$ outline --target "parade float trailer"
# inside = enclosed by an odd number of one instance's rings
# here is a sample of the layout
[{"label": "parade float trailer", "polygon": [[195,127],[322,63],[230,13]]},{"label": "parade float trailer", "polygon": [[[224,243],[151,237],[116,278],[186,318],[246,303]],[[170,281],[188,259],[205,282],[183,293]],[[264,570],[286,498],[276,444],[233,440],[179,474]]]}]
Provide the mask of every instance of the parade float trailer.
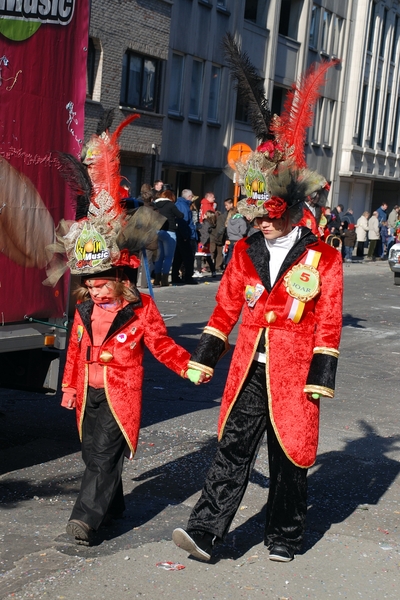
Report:
[{"label": "parade float trailer", "polygon": [[49,248],[54,241],[56,228],[61,219],[74,219],[74,210],[67,187],[60,175],[58,153],[65,152],[80,156],[83,140],[89,5],[88,0],[65,0],[32,3],[0,1],[0,302],[0,387],[53,393],[57,390],[60,353],[66,345],[69,280],[64,275],[54,287],[43,285],[50,255]]}]

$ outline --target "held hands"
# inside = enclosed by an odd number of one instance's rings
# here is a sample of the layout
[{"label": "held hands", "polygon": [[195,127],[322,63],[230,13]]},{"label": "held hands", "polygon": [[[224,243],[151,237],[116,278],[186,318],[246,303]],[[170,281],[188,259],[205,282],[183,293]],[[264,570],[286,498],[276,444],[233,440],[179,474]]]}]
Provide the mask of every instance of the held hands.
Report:
[{"label": "held hands", "polygon": [[307,395],[309,400],[312,402],[315,402],[319,400],[321,396],[319,395],[321,394],[313,393],[308,393]]},{"label": "held hands", "polygon": [[211,377],[210,375],[204,372],[194,369],[189,368],[186,372],[185,375],[190,381],[196,385],[200,385],[202,383],[206,383],[210,381]]},{"label": "held hands", "polygon": [[74,409],[76,405],[76,395],[69,392],[65,392],[62,397],[61,406],[70,410]]}]

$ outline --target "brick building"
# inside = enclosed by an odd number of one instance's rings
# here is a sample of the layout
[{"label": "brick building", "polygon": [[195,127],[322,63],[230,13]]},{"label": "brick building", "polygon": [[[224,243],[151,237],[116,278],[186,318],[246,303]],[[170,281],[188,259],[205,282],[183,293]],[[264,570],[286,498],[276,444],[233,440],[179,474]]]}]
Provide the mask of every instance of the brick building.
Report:
[{"label": "brick building", "polygon": [[124,130],[120,139],[122,150],[121,156],[122,172],[130,182],[132,195],[138,194],[142,181],[150,182],[156,175],[156,153],[162,145],[163,129],[163,116],[160,110],[164,70],[162,66],[168,57],[172,1],[165,0],[91,0],[90,37],[88,47],[88,68],[87,97],[85,113],[85,139],[95,132],[98,121],[105,109],[115,108],[112,130],[127,116],[132,112],[140,113],[140,118]]}]

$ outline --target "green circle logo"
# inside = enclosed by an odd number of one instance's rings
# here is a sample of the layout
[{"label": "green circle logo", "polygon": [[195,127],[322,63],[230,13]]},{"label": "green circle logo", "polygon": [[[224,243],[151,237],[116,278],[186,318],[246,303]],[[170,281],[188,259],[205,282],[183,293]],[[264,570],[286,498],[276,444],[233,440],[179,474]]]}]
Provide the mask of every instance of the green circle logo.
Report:
[{"label": "green circle logo", "polygon": [[39,22],[20,20],[4,19],[0,19],[0,32],[7,38],[13,41],[23,41],[29,38],[36,33],[42,24]]}]

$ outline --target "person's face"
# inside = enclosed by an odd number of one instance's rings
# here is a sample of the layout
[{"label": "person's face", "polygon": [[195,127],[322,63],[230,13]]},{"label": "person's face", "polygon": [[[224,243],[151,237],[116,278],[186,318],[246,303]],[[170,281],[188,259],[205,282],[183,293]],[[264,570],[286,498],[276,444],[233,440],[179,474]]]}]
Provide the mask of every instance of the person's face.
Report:
[{"label": "person's face", "polygon": [[86,280],[85,284],[88,289],[91,298],[95,304],[110,304],[115,301],[114,288],[114,283],[112,280],[98,279],[90,279]]},{"label": "person's face", "polygon": [[163,187],[163,185],[164,185],[162,181],[157,182],[154,186],[155,190],[157,191],[161,191]]},{"label": "person's face", "polygon": [[233,202],[231,201],[226,201],[224,204],[226,211],[228,211],[233,208]]},{"label": "person's face", "polygon": [[287,211],[281,218],[277,219],[272,219],[265,216],[260,217],[256,218],[256,222],[259,228],[263,234],[264,238],[268,240],[273,240],[283,236],[287,235],[292,229],[289,218],[289,212]]},{"label": "person's face", "polygon": [[310,205],[315,206],[318,204],[319,198],[319,193],[316,193],[311,196],[308,196],[307,201]]}]

